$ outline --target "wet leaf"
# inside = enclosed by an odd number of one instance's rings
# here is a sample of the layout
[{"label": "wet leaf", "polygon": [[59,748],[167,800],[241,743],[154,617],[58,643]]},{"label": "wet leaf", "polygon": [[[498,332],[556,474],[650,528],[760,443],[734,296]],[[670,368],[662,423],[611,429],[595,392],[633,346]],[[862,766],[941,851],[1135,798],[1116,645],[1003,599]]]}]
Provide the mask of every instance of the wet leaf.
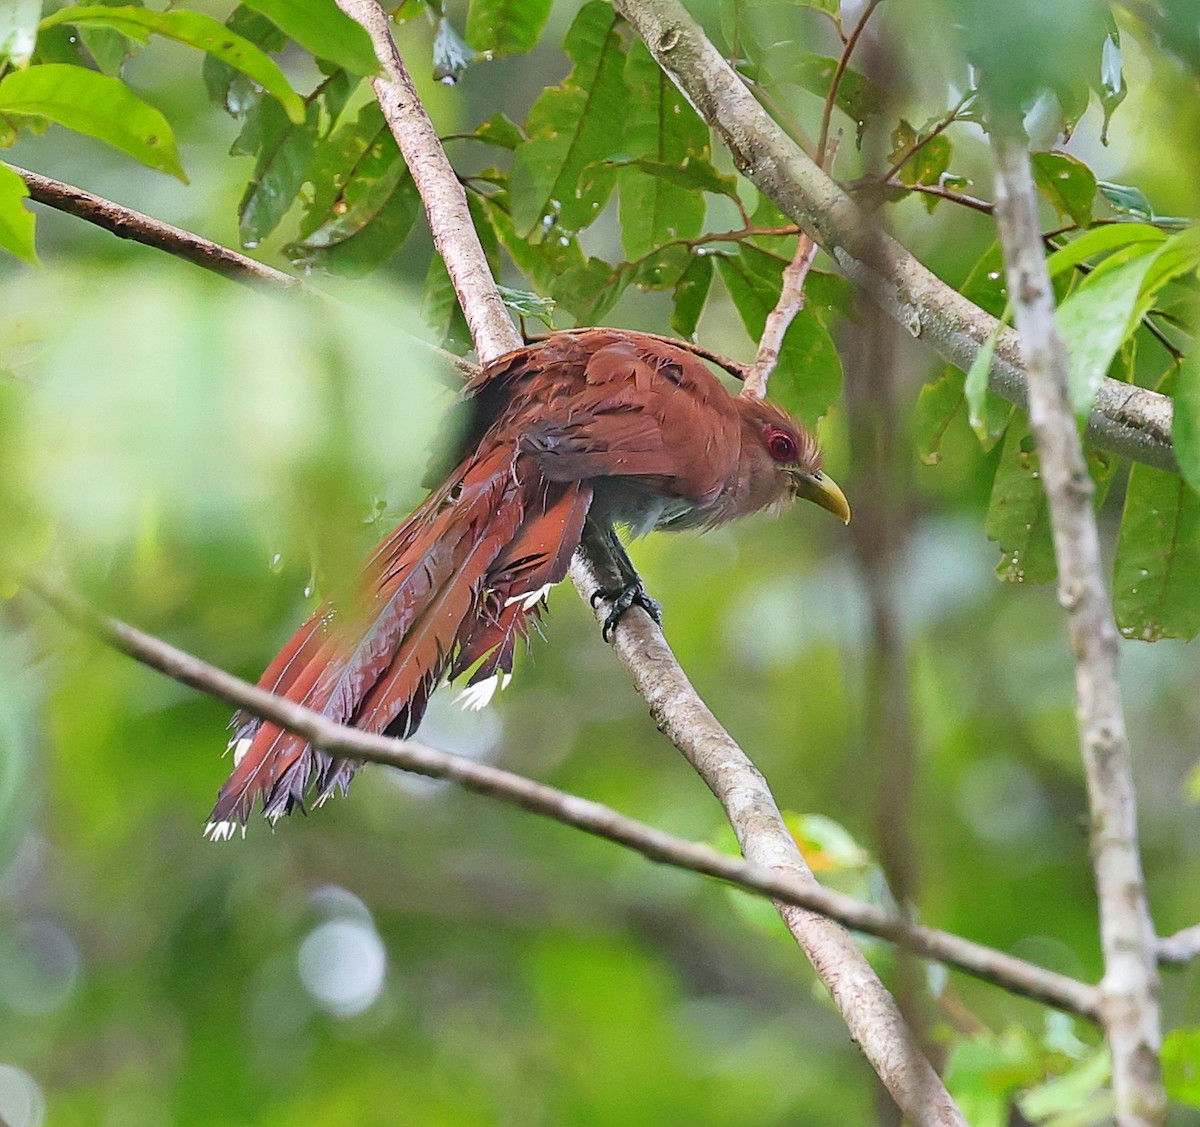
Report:
[{"label": "wet leaf", "polygon": [[675,283],[674,300],[671,318],[671,327],[684,339],[693,338],[709,292],[713,275],[713,256],[693,254],[686,268]]},{"label": "wet leaf", "polygon": [[537,241],[552,236],[557,227],[572,233],[590,225],[598,216],[611,191],[616,172],[594,170],[587,185],[582,184],[584,170],[613,155],[620,143],[627,106],[624,76],[625,56],[614,10],[602,0],[594,0],[581,9],[565,38],[564,47],[575,66],[562,84],[542,92],[532,108],[524,127],[529,140],[516,149],[511,176],[511,216],[517,234]]},{"label": "wet leaf", "polygon": [[363,76],[375,74],[379,68],[371,42],[363,28],[343,13],[332,0],[244,0],[245,6],[264,15],[289,37],[316,57],[333,61],[353,74]]},{"label": "wet leaf", "polygon": [[1091,223],[1093,202],[1097,191],[1097,181],[1090,169],[1079,160],[1062,152],[1041,152],[1032,155],[1034,177],[1037,187],[1060,215],[1070,219],[1081,228]]},{"label": "wet leaf", "polygon": [[538,41],[550,12],[553,0],[471,0],[466,23],[466,38],[476,50],[498,57],[529,51]]}]

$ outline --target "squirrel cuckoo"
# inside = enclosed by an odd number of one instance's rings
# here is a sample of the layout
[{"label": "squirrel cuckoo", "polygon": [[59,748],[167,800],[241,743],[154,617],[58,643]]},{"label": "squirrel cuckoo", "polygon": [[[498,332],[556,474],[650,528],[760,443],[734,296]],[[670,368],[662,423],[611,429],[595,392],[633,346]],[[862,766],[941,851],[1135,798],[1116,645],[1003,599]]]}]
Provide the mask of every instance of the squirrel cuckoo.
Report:
[{"label": "squirrel cuckoo", "polygon": [[[842,492],[821,470],[821,457],[813,438],[780,409],[766,402],[733,396],[694,354],[656,338],[622,330],[592,329],[558,333],[488,364],[463,390],[469,418],[450,473],[372,555],[364,570],[358,607],[337,609],[326,603],[307,621],[264,672],[258,686],[362,730],[405,738],[417,729],[436,684],[473,669],[465,695],[469,707],[482,707],[511,672],[517,638],[525,638],[549,588],[563,579],[583,537],[601,537],[614,553],[624,581],[622,589],[594,593],[614,601],[603,630],[606,641],[627,608],[639,604],[657,619],[659,607],[643,590],[613,528],[623,524],[636,536],[654,529],[708,528],[801,496],[849,521],[849,507]],[[236,765],[220,793],[206,831],[213,838],[229,837],[258,801],[272,822],[315,794],[315,805],[347,787],[357,762],[333,758],[273,724],[239,712],[232,723]]]}]

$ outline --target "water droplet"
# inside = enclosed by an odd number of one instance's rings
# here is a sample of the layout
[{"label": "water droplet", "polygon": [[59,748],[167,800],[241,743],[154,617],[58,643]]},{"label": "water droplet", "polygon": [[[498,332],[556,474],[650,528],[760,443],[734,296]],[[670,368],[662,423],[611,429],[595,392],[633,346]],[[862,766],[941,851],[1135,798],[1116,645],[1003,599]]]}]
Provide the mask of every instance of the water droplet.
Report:
[{"label": "water droplet", "polygon": [[269,562],[269,568],[271,572],[277,574],[282,570],[283,564],[283,558],[281,553],[275,553],[271,558]]},{"label": "water droplet", "polygon": [[243,241],[244,248],[249,249],[255,249],[259,244],[259,240],[252,238]]},{"label": "water droplet", "polygon": [[1000,271],[992,271],[987,274],[987,278],[990,280],[995,280],[999,279],[1000,275]]},{"label": "water droplet", "polygon": [[1149,571],[1145,568],[1141,568],[1139,571],[1140,576],[1144,578],[1149,575]]},{"label": "water droplet", "polygon": [[1064,170],[1057,175],[1060,180],[1068,180],[1070,177],[1070,173]]},{"label": "water droplet", "polygon": [[452,74],[444,74],[439,80],[443,85],[452,86],[456,85],[457,81],[457,77]]},{"label": "water droplet", "polygon": [[311,598],[314,592],[314,588],[311,584],[306,584],[303,590],[303,594],[305,598]]},{"label": "water droplet", "polygon": [[560,246],[566,247],[570,245],[570,238],[564,235],[559,237],[558,242]]}]

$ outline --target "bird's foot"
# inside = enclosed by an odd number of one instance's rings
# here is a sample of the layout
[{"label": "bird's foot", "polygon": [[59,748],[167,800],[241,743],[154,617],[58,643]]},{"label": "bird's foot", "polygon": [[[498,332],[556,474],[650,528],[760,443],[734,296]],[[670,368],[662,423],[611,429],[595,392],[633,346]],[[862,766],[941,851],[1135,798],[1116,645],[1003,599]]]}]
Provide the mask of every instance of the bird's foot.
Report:
[{"label": "bird's foot", "polygon": [[637,606],[644,610],[657,624],[661,625],[662,605],[646,592],[640,581],[633,581],[621,588],[613,589],[598,589],[591,595],[591,605],[595,606],[600,600],[609,600],[613,605],[602,626],[602,637],[605,642],[611,641],[614,631],[624,614],[633,606]]}]

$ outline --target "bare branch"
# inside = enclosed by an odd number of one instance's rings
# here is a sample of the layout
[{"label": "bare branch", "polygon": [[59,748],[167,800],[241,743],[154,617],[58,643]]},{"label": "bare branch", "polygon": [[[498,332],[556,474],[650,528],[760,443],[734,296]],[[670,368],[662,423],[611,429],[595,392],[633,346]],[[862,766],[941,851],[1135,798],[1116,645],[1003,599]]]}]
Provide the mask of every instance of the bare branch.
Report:
[{"label": "bare branch", "polygon": [[848,37],[844,38],[844,46],[835,69],[824,103],[816,152],[816,162],[827,171],[833,167],[833,154],[828,154],[829,140],[829,131],[833,109],[843,79],[851,57],[872,15],[882,0],[868,0],[866,7]]},{"label": "bare branch", "polygon": [[[658,629],[642,610],[627,614],[614,638],[614,647],[648,706],[657,726],[685,756],[724,807],[747,862],[759,863],[810,888],[819,887],[788,829],[765,779],[696,693]],[[776,901],[780,915],[830,993],[852,1035],[898,1105],[915,1125],[966,1125],[942,1081],[913,1042],[900,1010],[850,936],[834,923],[786,901]],[[572,570],[572,579],[581,595],[614,585],[619,575],[609,561],[606,571],[595,570],[594,560]]]},{"label": "bare branch", "polygon": [[838,920],[857,931],[887,939],[1008,990],[1095,1021],[1100,995],[1095,987],[952,934],[912,924],[855,899],[769,867],[722,853],[712,847],[673,836],[605,806],[539,783],[519,775],[409,740],[401,741],[335,724],[320,714],[265,691],[121,621],[99,615],[75,597],[39,581],[29,580],[24,585],[66,618],[119,651],[174,680],[297,733],[330,755],[378,763],[456,783],[468,789],[632,849],[653,861],[726,881],[752,894],[785,902]]},{"label": "bare branch", "polygon": [[485,363],[522,346],[523,341],[509,317],[493,279],[469,212],[465,190],[456,176],[390,33],[388,18],[376,0],[337,0],[339,7],[369,33],[383,73],[371,83],[384,117],[403,155],[423,201],[436,248],[446,264],[480,360]]},{"label": "bare branch", "polygon": [[[630,22],[655,57],[729,149],[738,168],[804,230],[904,328],[926,341],[946,360],[967,371],[979,349],[997,329],[996,320],[937,278],[896,241],[876,236],[853,201],[806,155],[766,113],[678,0],[612,0],[615,8]],[[1172,409],[1169,397],[1107,379],[1100,390],[1088,424],[1088,439],[1104,449],[1162,469],[1178,472],[1170,440]],[[1008,329],[999,335],[991,376],[992,390],[1024,407],[1027,382],[1015,334]]]},{"label": "bare branch", "polygon": [[1180,930],[1168,937],[1159,938],[1157,946],[1158,958],[1160,964],[1182,966],[1200,956],[1200,923]]},{"label": "bare branch", "polygon": [[[326,300],[334,300],[299,279],[187,230],[176,227],[73,185],[12,165],[6,165],[25,180],[31,197],[37,202],[72,215],[118,236],[164,252],[240,283]],[[413,343],[440,363],[457,370],[467,380],[478,371],[475,365],[416,336],[412,336]]]},{"label": "bare branch", "polygon": [[291,290],[305,290],[303,282],[299,279],[195,234],[93,194],[73,185],[9,164],[8,168],[23,178],[32,199],[39,203],[81,218],[116,235],[162,251],[244,284],[265,286]]},{"label": "bare branch", "polygon": [[1112,1056],[1117,1119],[1121,1127],[1149,1127],[1163,1123],[1167,1109],[1159,1056],[1161,1044],[1156,941],[1148,910],[1137,835],[1137,816],[1130,755],[1118,676],[1118,637],[1105,584],[1093,503],[1094,485],[1087,470],[1070,403],[1067,351],[1054,323],[1054,295],[1045,263],[1029,149],[1019,125],[993,122],[991,135],[997,170],[997,221],[1006,264],[1007,283],[1029,381],[1029,418],[1036,441],[1053,534],[1060,601],[1065,610],[1076,666],[1076,709],[1091,815],[1091,847],[1099,904],[1101,939],[1105,965],[1101,1015]]},{"label": "bare branch", "polygon": [[794,258],[784,270],[780,295],[775,306],[768,315],[760,339],[754,362],[745,378],[741,396],[748,398],[761,399],[765,397],[769,378],[777,364],[785,335],[793,320],[805,306],[804,283],[817,252],[817,246],[806,233],[800,233]]}]

